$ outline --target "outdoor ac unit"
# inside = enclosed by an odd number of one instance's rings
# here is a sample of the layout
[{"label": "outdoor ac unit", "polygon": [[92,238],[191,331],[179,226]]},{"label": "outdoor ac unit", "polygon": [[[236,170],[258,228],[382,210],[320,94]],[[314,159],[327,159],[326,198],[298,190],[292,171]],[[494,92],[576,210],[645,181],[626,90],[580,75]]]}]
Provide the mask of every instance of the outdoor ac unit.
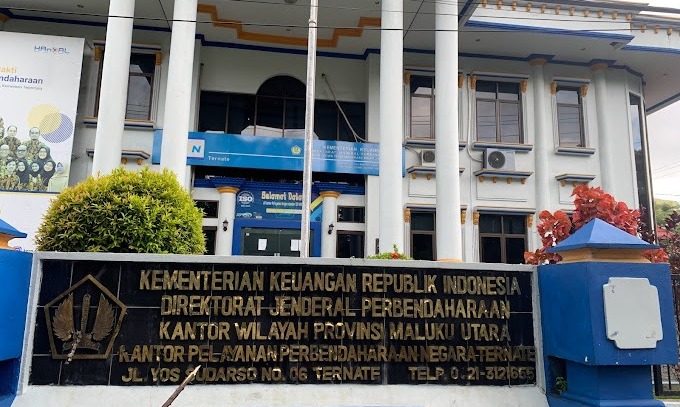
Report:
[{"label": "outdoor ac unit", "polygon": [[436,157],[435,150],[431,149],[423,149],[421,152],[421,165],[425,167],[435,167],[436,165]]},{"label": "outdoor ac unit", "polygon": [[494,149],[490,148],[485,150],[484,155],[484,168],[488,169],[499,170],[515,170],[515,151],[508,150]]}]

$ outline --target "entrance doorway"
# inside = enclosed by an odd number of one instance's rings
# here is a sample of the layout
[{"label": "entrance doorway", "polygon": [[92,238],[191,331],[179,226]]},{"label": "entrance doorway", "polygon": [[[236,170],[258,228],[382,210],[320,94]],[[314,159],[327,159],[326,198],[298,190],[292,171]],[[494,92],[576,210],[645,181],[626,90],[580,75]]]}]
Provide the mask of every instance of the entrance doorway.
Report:
[{"label": "entrance doorway", "polygon": [[[274,221],[251,219],[236,219],[234,227],[234,237],[232,255],[266,256],[300,257],[300,221]],[[321,237],[320,232],[320,222],[310,222],[310,256],[319,258]]]},{"label": "entrance doorway", "polygon": [[[246,255],[295,257],[300,257],[300,230],[294,229],[255,228],[251,227],[245,227],[241,229],[241,254]],[[313,247],[314,239],[313,234],[310,238],[310,247]]]}]

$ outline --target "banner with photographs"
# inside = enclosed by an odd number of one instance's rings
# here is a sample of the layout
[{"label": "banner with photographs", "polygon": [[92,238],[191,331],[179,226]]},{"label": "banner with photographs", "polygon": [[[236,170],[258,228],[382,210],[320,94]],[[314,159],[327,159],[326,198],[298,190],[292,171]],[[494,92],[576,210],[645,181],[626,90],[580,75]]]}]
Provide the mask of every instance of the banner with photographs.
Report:
[{"label": "banner with photographs", "polygon": [[[0,41],[3,51],[0,63],[0,189],[3,206],[7,206],[7,192],[20,193],[11,195],[11,206],[32,207],[31,196],[36,194],[58,193],[68,186],[76,113],[80,82],[84,43],[84,39],[8,32],[0,32]],[[0,217],[12,225],[23,220],[7,218],[8,211],[6,207]],[[42,212],[36,214],[34,222],[39,223],[42,216]],[[37,198],[40,207],[44,206],[44,198]]]}]

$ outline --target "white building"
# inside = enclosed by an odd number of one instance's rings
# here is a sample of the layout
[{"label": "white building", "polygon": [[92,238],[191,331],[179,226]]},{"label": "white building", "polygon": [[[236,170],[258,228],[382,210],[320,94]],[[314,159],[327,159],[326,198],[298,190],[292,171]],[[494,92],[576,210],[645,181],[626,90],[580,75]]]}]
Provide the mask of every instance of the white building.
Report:
[{"label": "white building", "polygon": [[[540,210],[570,209],[572,186],[583,182],[598,185],[633,207],[650,207],[650,185],[644,116],[680,99],[680,11],[655,9],[639,3],[574,0],[536,2],[501,0],[496,1],[322,0],[319,15],[315,129],[315,192],[312,217],[312,255],[328,257],[362,257],[397,247],[415,258],[520,263],[525,249],[535,250],[539,243],[534,228]],[[159,1],[127,0],[67,2],[60,0],[3,0],[0,11],[0,30],[84,38],[86,43],[70,178],[71,185],[98,171],[105,173],[123,163],[129,168],[160,164],[183,176],[194,197],[206,211],[205,226],[211,254],[296,255],[298,251],[304,112],[308,3],[291,1]],[[649,12],[675,13],[657,17]]]}]

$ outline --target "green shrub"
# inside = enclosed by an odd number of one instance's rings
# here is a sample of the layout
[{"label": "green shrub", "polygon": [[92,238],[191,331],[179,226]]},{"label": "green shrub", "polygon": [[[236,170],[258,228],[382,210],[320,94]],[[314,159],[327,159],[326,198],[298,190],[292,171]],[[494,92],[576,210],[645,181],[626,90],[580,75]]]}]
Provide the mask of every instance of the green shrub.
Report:
[{"label": "green shrub", "polygon": [[36,240],[38,251],[82,252],[151,253],[201,254],[206,250],[202,230],[202,214],[189,195],[181,186],[170,171],[154,172],[146,168],[140,172],[133,172],[118,168],[108,175],[89,178],[81,183],[65,190],[52,202],[37,233]]}]

